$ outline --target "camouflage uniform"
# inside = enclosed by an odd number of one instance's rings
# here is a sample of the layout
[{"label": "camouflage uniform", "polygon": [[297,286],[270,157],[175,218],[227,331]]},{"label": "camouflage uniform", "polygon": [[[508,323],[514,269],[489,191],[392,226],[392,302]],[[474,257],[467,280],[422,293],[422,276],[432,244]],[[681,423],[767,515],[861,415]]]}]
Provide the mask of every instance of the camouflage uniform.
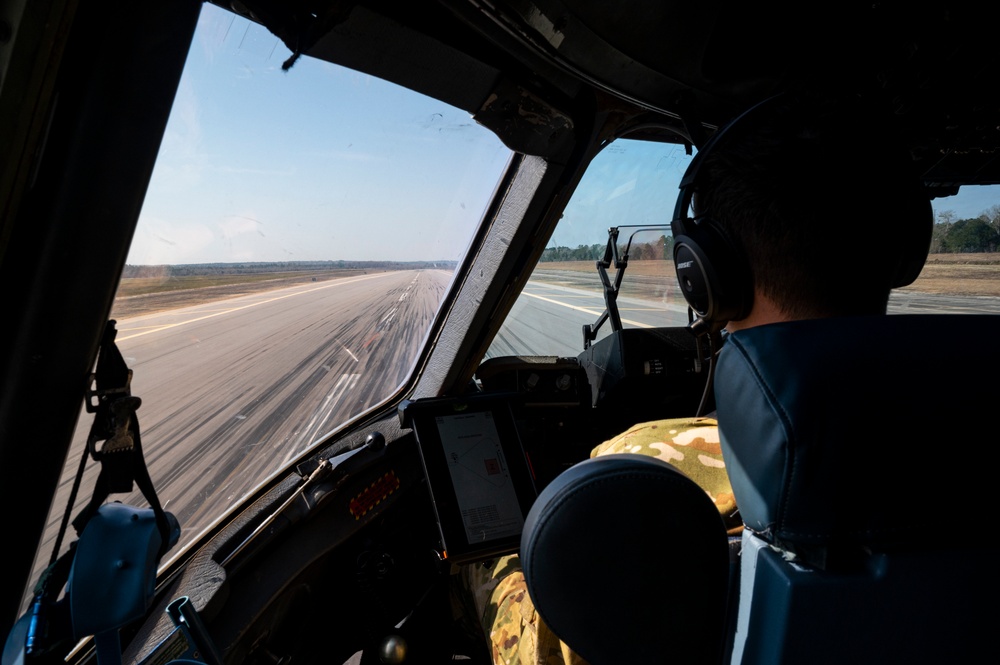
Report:
[{"label": "camouflage uniform", "polygon": [[[540,619],[528,594],[517,555],[510,555],[491,562],[466,566],[462,572],[465,588],[472,591],[475,607],[489,640],[495,665],[586,665],[585,661],[573,652],[552,633]],[[731,534],[738,533],[742,526],[722,458],[717,422],[709,418],[685,418],[642,423],[595,448],[590,457],[619,453],[645,454],[662,459],[682,471],[706,491],[718,508]]]}]

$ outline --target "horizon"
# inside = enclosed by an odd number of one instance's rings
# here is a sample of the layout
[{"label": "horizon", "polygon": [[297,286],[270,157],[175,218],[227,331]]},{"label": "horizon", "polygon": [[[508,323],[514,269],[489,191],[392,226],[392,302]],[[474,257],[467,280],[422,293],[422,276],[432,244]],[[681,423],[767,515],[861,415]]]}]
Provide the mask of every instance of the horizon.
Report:
[{"label": "horizon", "polygon": [[444,263],[452,263],[457,264],[459,260],[449,259],[418,259],[410,260],[376,259],[355,260],[339,259],[331,260],[287,260],[233,261],[229,262],[219,261],[209,261],[189,263],[156,263],[152,264],[132,263],[126,263],[125,267],[186,267],[209,266],[230,266],[272,264],[280,265],[303,264],[330,264],[337,263],[352,264],[375,263],[385,264]]}]

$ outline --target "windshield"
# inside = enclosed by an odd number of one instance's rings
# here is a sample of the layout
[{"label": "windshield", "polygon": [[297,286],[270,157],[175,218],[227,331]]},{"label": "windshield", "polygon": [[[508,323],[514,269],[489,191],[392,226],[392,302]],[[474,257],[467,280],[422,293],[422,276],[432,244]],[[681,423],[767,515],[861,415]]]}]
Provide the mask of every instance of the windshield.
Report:
[{"label": "windshield", "polygon": [[918,278],[912,285],[894,291],[890,294],[889,313],[929,313],[972,314],[1000,313],[1000,196],[1000,186],[963,186],[956,195],[933,199],[934,223],[929,257]]},{"label": "windshield", "polygon": [[[547,355],[575,357],[583,350],[583,326],[596,324],[605,307],[605,286],[595,264],[607,254],[610,227],[619,228],[616,242],[622,257],[628,248],[628,261],[616,302],[623,326],[647,328],[688,324],[687,306],[673,275],[671,230],[669,226],[681,177],[692,158],[681,145],[622,139],[607,146],[593,159],[568,204],[540,260],[486,354],[486,358],[515,355]],[[614,284],[618,268],[613,260],[607,269],[607,278]],[[612,332],[608,322],[596,329],[596,340]]]},{"label": "windshield", "polygon": [[[410,375],[457,268],[509,162],[511,151],[462,111],[378,79],[323,62],[301,57],[287,73],[280,68],[290,53],[278,39],[258,25],[206,3],[183,74],[112,312],[119,331],[117,343],[134,375],[130,390],[143,401],[138,415],[146,460],[161,503],[179,519],[183,532],[178,553],[258,487],[343,424],[391,398]],[[83,412],[35,568],[47,561],[93,416]],[[90,463],[76,506],[89,499],[97,467]],[[145,506],[140,494],[112,497]]]},{"label": "windshield", "polygon": [[[595,157],[568,204],[540,260],[484,358],[523,355],[575,357],[584,349],[584,326],[595,327],[606,307],[605,286],[596,263],[607,256],[609,228],[617,229],[617,246],[622,257],[628,248],[628,259],[616,301],[623,328],[681,326],[689,324],[687,304],[677,285],[672,259],[672,240],[669,226],[682,176],[691,159],[682,146],[622,139],[611,144]],[[918,279],[912,285],[891,291],[888,313],[1000,313],[1000,186],[966,186],[953,196],[933,200],[935,222],[930,254]],[[613,331],[609,321],[590,334],[599,340]],[[616,268],[613,260],[607,270],[608,280],[615,284]],[[836,242],[844,230],[831,229],[831,242]]]}]

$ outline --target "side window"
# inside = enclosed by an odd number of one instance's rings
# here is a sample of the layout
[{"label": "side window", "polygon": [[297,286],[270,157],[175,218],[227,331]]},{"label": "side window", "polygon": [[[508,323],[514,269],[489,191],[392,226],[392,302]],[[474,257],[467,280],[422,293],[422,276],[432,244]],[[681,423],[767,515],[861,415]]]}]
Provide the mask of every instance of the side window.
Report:
[{"label": "side window", "polygon": [[921,273],[912,285],[893,291],[890,297],[889,313],[966,313],[973,314],[1000,313],[1000,207],[1000,186],[963,186],[956,195],[937,199],[932,202],[935,220],[929,257]]},{"label": "side window", "polygon": [[[540,260],[485,357],[520,355],[577,356],[583,349],[583,326],[595,324],[605,308],[604,287],[595,263],[605,256],[611,226],[619,229],[617,244],[621,254],[628,250],[628,262],[617,303],[624,327],[654,327],[686,325],[687,307],[673,272],[670,224],[680,180],[691,159],[683,146],[675,144],[619,139],[596,156],[582,178]],[[597,332],[597,340],[612,331],[606,321]],[[606,272],[613,284],[617,273],[613,263]]]}]

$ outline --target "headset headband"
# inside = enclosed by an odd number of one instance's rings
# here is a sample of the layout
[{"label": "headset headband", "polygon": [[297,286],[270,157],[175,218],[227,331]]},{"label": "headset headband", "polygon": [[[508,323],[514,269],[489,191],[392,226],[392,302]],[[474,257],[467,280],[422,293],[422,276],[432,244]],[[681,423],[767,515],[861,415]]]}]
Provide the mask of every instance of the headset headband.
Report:
[{"label": "headset headband", "polygon": [[688,214],[699,172],[707,155],[711,154],[718,144],[724,141],[726,136],[732,133],[733,127],[743,127],[745,119],[754,117],[761,108],[770,106],[773,101],[787,98],[784,93],[780,93],[755,104],[724,125],[709,137],[707,141],[700,147],[685,171],[679,185],[680,193],[676,202],[673,216],[673,220],[688,219]]},{"label": "headset headband", "polygon": [[682,179],[671,225],[674,242],[674,264],[679,286],[689,305],[697,316],[691,328],[698,335],[720,330],[731,320],[739,320],[748,316],[753,302],[753,279],[747,260],[719,223],[707,216],[694,219],[688,215],[702,166],[706,158],[735,131],[740,131],[766,108],[786,95],[780,94],[768,98],[754,105],[723,126],[708,139],[689,164]]}]

